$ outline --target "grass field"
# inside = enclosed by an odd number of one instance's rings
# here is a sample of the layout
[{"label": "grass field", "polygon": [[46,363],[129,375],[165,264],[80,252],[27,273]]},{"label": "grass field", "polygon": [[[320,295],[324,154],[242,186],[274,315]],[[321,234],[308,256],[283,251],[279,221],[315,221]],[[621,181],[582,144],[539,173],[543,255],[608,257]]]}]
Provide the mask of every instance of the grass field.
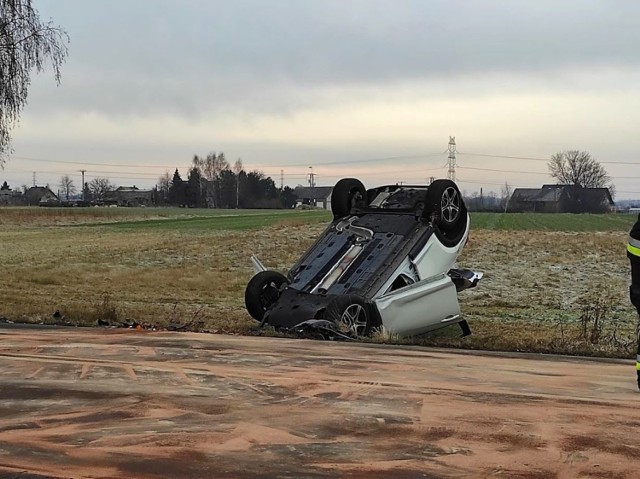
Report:
[{"label": "grass field", "polygon": [[[255,325],[244,310],[243,290],[252,273],[249,257],[256,253],[269,268],[286,271],[328,223],[331,215],[323,211],[224,210],[93,208],[80,209],[0,208],[0,262],[4,272],[0,290],[0,315],[12,321],[51,322],[57,309],[69,324],[95,324],[98,319],[114,323],[134,321],[162,327],[176,323],[195,329],[244,334]],[[568,215],[472,213],[472,234],[461,259],[461,265],[484,271],[486,275],[477,289],[460,294],[460,302],[475,334],[461,340],[455,327],[427,337],[412,339],[413,343],[493,349],[566,352],[570,353],[627,356],[632,353],[636,318],[627,301],[628,266],[624,248],[627,233],[636,217],[625,215]]]},{"label": "grass field", "polygon": [[636,220],[636,216],[623,214],[569,214],[515,213],[511,214],[471,212],[472,228],[477,229],[502,230],[545,231],[579,232],[628,231]]}]

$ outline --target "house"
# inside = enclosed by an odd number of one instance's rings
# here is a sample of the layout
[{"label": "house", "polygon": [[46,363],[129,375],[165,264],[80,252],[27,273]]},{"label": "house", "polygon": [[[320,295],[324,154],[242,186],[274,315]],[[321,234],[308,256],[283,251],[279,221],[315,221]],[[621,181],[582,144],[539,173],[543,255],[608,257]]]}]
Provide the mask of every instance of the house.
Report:
[{"label": "house", "polygon": [[130,207],[143,206],[152,206],[153,192],[152,190],[144,190],[138,189],[135,185],[131,187],[126,187],[122,186],[106,194],[105,203],[115,204],[119,206],[126,206]]},{"label": "house", "polygon": [[316,206],[326,209],[331,209],[331,195],[334,187],[315,186],[313,187],[307,187],[299,186],[294,189],[293,193],[296,197],[296,208],[303,205]]},{"label": "house", "polygon": [[509,200],[507,210],[511,212],[571,213],[603,213],[611,211],[614,203],[608,188],[586,188],[576,185],[543,185],[542,188],[516,188]]},{"label": "house", "polygon": [[0,188],[0,206],[18,205],[20,202],[22,194],[18,191],[14,191],[9,187],[5,181]]},{"label": "house", "polygon": [[57,195],[47,186],[41,187],[35,186],[26,190],[26,191],[23,195],[23,204],[30,206],[56,206],[60,205],[60,201]]}]

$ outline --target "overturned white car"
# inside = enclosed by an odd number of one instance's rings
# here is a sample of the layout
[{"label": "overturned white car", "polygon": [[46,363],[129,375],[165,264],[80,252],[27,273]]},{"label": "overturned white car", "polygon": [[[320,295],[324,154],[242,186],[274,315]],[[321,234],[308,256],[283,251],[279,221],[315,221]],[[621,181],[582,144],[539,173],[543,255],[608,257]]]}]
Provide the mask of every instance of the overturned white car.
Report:
[{"label": "overturned white car", "polygon": [[254,319],[279,329],[355,338],[365,336],[377,329],[403,336],[417,335],[453,324],[459,324],[465,336],[471,332],[460,311],[456,292],[475,286],[483,274],[455,267],[457,258],[465,244],[469,233],[469,217],[457,185],[449,180],[437,180],[427,186],[389,185],[367,190],[358,179],[344,178],[335,185],[330,199],[334,220],[285,276],[277,272],[266,270],[257,258],[253,258],[256,274],[248,283],[245,293],[245,302],[248,312]]}]

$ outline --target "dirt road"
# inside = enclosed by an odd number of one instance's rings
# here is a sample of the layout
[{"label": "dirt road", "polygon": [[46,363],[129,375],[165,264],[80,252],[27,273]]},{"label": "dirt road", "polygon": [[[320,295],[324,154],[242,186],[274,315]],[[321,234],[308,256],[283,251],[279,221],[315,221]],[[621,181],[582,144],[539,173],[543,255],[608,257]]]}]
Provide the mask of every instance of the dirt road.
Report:
[{"label": "dirt road", "polygon": [[517,356],[481,355],[461,352],[296,340],[192,334],[70,329],[48,330],[1,329],[0,334],[0,478],[82,477],[87,478],[185,478],[216,477],[243,478],[301,477],[398,478],[468,477],[549,478],[632,478],[640,475],[640,394],[636,392],[633,363]]}]

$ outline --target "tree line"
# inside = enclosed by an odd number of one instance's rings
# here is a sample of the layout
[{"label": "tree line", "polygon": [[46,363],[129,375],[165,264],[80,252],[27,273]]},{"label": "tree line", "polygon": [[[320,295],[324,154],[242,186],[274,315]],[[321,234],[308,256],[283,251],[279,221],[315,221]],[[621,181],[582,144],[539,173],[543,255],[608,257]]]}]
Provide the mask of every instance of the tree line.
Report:
[{"label": "tree line", "polygon": [[168,172],[161,176],[153,190],[153,204],[188,207],[211,208],[292,208],[296,199],[292,188],[285,186],[282,190],[278,188],[272,178],[257,170],[246,172],[241,159],[237,160],[232,167],[223,153],[212,152],[203,157],[195,154],[185,180],[176,167],[172,177]]}]

